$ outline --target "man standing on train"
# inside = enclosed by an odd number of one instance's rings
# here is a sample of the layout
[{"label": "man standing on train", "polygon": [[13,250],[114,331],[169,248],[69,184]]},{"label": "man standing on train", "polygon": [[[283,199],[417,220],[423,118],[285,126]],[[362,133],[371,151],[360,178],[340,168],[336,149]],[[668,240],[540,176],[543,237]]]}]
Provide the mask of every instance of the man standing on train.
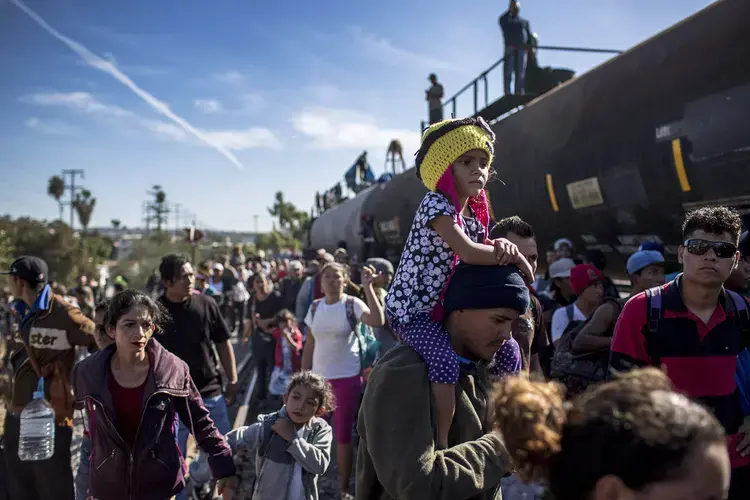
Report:
[{"label": "man standing on train", "polygon": [[510,87],[512,77],[515,72],[515,95],[524,95],[524,90],[527,55],[533,37],[528,21],[520,17],[520,3],[516,0],[511,0],[508,11],[499,18],[499,23],[503,33],[505,46],[504,73],[504,88],[506,96],[511,94]]},{"label": "man standing on train", "polygon": [[442,85],[438,81],[437,74],[431,73],[428,78],[431,83],[431,87],[425,91],[429,109],[429,119],[430,125],[439,122],[443,120],[442,99],[444,95],[444,90]]}]

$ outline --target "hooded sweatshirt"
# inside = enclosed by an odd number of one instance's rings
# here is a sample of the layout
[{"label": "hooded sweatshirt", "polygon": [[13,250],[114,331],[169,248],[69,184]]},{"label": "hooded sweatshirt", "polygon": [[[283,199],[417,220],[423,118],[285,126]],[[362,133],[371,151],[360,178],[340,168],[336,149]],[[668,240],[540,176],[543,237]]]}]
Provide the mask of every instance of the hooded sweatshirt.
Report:
[{"label": "hooded sweatshirt", "polygon": [[406,345],[399,345],[388,352],[375,366],[369,377],[358,419],[360,442],[357,461],[356,500],[385,500],[398,499],[421,500],[498,500],[502,498],[499,487],[502,478],[513,471],[511,459],[501,439],[491,431],[488,397],[488,376],[486,363],[462,363],[456,390],[456,411],[449,433],[449,449],[439,450],[434,445],[437,432],[436,415],[425,363],[417,353]]},{"label": "hooded sweatshirt", "polygon": [[290,443],[271,431],[271,427],[278,418],[289,418],[285,406],[278,412],[259,416],[256,423],[232,431],[226,436],[230,446],[234,451],[239,447],[249,447],[255,453],[255,464],[256,480],[250,500],[282,500],[299,497],[299,493],[290,492],[292,488],[301,486],[305,500],[318,500],[317,480],[319,476],[324,474],[329,466],[331,457],[332,429],[324,419],[314,417],[298,431],[294,439]]}]

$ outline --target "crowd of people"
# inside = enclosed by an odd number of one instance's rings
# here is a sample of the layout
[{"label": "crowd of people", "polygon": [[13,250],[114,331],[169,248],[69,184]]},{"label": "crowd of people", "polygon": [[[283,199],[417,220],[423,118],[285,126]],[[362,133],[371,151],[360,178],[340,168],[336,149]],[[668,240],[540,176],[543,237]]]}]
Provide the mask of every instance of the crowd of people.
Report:
[{"label": "crowd of people", "polygon": [[[701,208],[685,216],[677,257],[683,271],[675,277],[665,275],[665,249],[657,241],[646,242],[626,262],[632,288],[626,297],[607,276],[602,252],[590,252],[581,259],[570,239],[559,239],[546,254],[546,273],[536,276],[540,257],[535,230],[516,215],[492,222],[484,188],[491,173],[494,134],[481,118],[442,120],[425,130],[416,160],[418,175],[429,191],[417,211],[397,269],[384,258],[352,263],[343,245],[332,254],[321,248],[310,261],[244,255],[241,247],[219,260],[195,263],[180,255],[166,255],[147,290],[123,289],[108,300],[93,304],[87,291],[76,305],[52,288],[46,263],[37,257],[18,257],[8,272],[15,330],[9,405],[4,434],[5,482],[11,499],[180,499],[213,488],[226,499],[236,498],[237,472],[233,457],[240,449],[253,451],[253,499],[319,499],[318,482],[335,456],[340,499],[558,499],[746,499],[750,495],[750,309],[746,298],[750,272],[750,242],[737,212],[724,207]],[[23,412],[40,380],[56,416],[55,453],[49,460],[23,461],[17,452]],[[250,347],[257,380],[255,399],[258,421],[231,431],[227,409],[235,402],[239,381],[232,342]],[[75,408],[85,413],[86,436],[74,482],[69,449]],[[192,434],[201,454],[186,467],[188,434]]]}]

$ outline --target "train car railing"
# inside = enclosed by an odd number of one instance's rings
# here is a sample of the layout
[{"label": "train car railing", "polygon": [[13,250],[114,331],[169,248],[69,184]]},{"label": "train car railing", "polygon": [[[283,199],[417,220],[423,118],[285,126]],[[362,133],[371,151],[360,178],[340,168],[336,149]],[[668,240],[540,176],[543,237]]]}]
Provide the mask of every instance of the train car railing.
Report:
[{"label": "train car railing", "polygon": [[[457,106],[458,98],[462,96],[467,91],[471,90],[473,94],[473,111],[472,116],[477,115],[483,109],[489,107],[489,90],[488,75],[505,61],[505,57],[503,56],[471,81],[443,103],[442,106],[444,113],[450,108],[451,112],[449,116],[458,117]],[[536,46],[535,50],[543,50],[590,53],[613,54],[622,54],[622,50],[592,48],[580,47],[546,46]],[[484,104],[481,109],[479,106],[479,90],[480,82],[483,83]],[[420,132],[426,128],[426,122],[422,120]]]}]

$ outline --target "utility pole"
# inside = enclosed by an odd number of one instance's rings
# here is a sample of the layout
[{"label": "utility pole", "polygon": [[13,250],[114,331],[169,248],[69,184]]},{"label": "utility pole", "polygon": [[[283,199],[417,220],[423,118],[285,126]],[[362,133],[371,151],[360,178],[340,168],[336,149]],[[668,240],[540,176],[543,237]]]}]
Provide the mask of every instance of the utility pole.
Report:
[{"label": "utility pole", "polygon": [[175,236],[177,235],[180,230],[180,210],[181,206],[178,202],[174,204],[175,224]]},{"label": "utility pole", "polygon": [[145,227],[145,234],[149,234],[150,229],[151,213],[151,209],[149,201],[145,201],[142,205],[142,214],[143,220]]},{"label": "utility pole", "polygon": [[80,175],[81,179],[84,179],[84,170],[80,169],[69,169],[62,171],[63,176],[64,180],[69,174],[71,177],[70,184],[66,184],[66,189],[70,189],[70,193],[71,195],[69,204],[70,206],[70,226],[73,230],[74,222],[74,203],[76,195],[78,190],[82,189],[80,186],[76,188],[76,176]]}]

